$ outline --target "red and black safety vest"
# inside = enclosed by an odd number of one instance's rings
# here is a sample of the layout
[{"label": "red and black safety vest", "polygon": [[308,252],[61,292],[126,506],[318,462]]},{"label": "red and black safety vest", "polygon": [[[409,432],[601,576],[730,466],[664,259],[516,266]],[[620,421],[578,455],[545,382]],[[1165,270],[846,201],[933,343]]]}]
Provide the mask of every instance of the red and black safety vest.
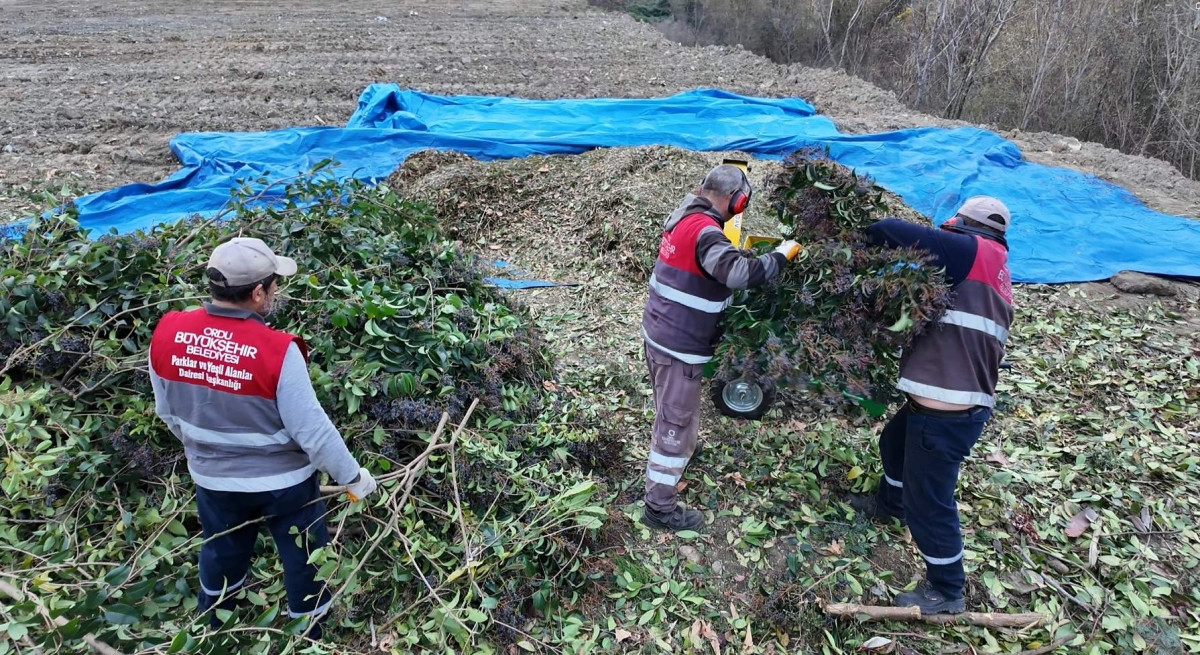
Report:
[{"label": "red and black safety vest", "polygon": [[697,258],[697,244],[701,234],[708,230],[721,230],[720,216],[710,209],[686,214],[678,223],[663,232],[657,260],[649,284],[649,296],[643,317],[642,328],[643,336],[649,345],[686,363],[698,364],[711,360],[721,337],[720,323],[724,310],[731,304],[732,292],[727,286],[713,279],[704,272]]},{"label": "red and black safety vest", "polygon": [[904,392],[958,405],[994,406],[998,372],[1013,319],[1012,286],[1005,248],[996,242],[976,236],[977,248],[975,259],[967,278],[956,286],[953,304],[937,326],[932,327],[915,341],[902,358],[898,389]]}]

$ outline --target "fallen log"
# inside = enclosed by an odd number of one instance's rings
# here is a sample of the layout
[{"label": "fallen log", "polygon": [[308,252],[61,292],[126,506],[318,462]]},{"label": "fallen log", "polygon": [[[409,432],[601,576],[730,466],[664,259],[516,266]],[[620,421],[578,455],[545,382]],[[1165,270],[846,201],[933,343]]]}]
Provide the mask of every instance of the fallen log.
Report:
[{"label": "fallen log", "polygon": [[825,612],[831,616],[854,617],[866,621],[890,620],[926,622],[924,623],[975,625],[1002,628],[1023,628],[1036,626],[1048,620],[1048,616],[1038,613],[1021,613],[1017,614],[968,612],[953,615],[945,614],[923,615],[918,607],[901,607],[862,605],[853,603],[830,603],[823,606]]}]

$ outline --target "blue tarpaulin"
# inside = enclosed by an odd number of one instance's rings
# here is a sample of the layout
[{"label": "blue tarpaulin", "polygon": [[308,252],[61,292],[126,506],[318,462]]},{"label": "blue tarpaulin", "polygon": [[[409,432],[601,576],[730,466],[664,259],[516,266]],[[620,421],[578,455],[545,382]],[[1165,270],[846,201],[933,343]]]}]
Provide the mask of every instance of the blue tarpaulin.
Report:
[{"label": "blue tarpaulin", "polygon": [[1153,212],[1126,190],[1086,174],[1024,162],[1017,147],[993,133],[975,128],[920,128],[869,135],[843,135],[804,100],[747,97],[716,90],[698,90],[658,99],[568,99],[543,101],[499,97],[430,95],[388,84],[367,87],[346,127],[308,127],[256,133],[183,133],[170,142],[184,168],[157,184],[133,184],[77,199],[82,225],[102,233],[112,227],[123,233],[195,214],[212,215],[222,208],[238,181],[299,175],[326,158],[337,161],[336,175],[368,181],[382,180],[412,152],[429,148],[460,151],[482,160],[521,157],[537,154],[577,154],[596,147],[668,145],[699,151],[742,150],[764,158],[780,157],[807,146],[828,146],[832,158],[872,177],[938,223],[951,216],[963,199],[979,193],[998,197],[1008,205],[1015,219],[1009,237],[1013,278],[1021,282],[1065,282],[1104,279],[1121,270],[1200,277],[1200,221]]},{"label": "blue tarpaulin", "polygon": [[501,260],[497,260],[491,263],[492,267],[503,274],[484,277],[483,282],[499,288],[514,290],[520,290],[559,287],[570,287],[579,286],[579,283],[565,282],[555,282],[533,279],[510,277],[529,275],[526,271],[516,269],[508,262]]}]

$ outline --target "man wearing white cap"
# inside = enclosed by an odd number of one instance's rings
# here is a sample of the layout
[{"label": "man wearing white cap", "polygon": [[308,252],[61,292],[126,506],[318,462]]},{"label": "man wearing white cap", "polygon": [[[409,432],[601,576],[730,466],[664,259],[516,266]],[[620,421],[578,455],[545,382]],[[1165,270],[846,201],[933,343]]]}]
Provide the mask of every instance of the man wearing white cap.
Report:
[{"label": "man wearing white cap", "polygon": [[869,242],[885,247],[922,249],[929,254],[932,266],[943,268],[954,293],[953,303],[939,323],[918,337],[901,358],[898,388],[908,399],[882,431],[879,445],[884,475],[876,495],[851,498],[851,505],[872,518],[906,521],[926,566],[926,581],[896,597],[896,605],[920,607],[922,614],[957,613],[965,610],[963,545],[955,495],[960,464],[970,452],[991,415],[1000,363],[1013,317],[1011,281],[1007,264],[1006,232],[1011,222],[1010,212],[1001,201],[984,195],[968,198],[955,215],[938,230],[891,217],[868,227]]},{"label": "man wearing white cap", "polygon": [[[211,299],[200,309],[165,314],[152,336],[149,359],[157,413],[184,446],[189,472],[197,486],[197,504],[205,541],[201,548],[199,610],[231,609],[248,573],[259,525],[245,523],[262,519],[272,534],[283,564],[290,616],[319,618],[328,609],[331,593],[315,580],[316,568],[307,562],[310,551],[328,544],[324,504],[319,501],[317,471],[324,471],[347,488],[351,499],[364,498],[377,486],[369,471],[360,467],[317,400],[307,372],[307,347],[302,338],[269,328],[264,321],[274,302],[279,278],[297,273],[295,260],[275,255],[261,239],[236,237],[216,247],[206,268]],[[214,612],[211,618],[214,627],[220,624]],[[320,636],[319,625],[310,634]]]}]

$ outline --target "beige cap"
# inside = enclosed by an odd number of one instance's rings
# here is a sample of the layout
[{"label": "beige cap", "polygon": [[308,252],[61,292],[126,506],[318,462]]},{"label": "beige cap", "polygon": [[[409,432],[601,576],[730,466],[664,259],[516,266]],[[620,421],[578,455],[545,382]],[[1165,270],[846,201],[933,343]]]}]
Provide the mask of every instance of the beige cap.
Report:
[{"label": "beige cap", "polygon": [[1011,223],[1011,217],[1008,208],[998,199],[987,196],[974,196],[967,199],[957,212],[958,216],[964,217],[1003,233],[1007,230]]},{"label": "beige cap", "polygon": [[208,267],[219,271],[224,278],[223,282],[211,281],[215,285],[227,287],[237,287],[246,286],[260,282],[271,275],[288,276],[297,273],[297,264],[292,258],[276,256],[262,240],[255,238],[237,237],[217,246],[211,254]]}]

